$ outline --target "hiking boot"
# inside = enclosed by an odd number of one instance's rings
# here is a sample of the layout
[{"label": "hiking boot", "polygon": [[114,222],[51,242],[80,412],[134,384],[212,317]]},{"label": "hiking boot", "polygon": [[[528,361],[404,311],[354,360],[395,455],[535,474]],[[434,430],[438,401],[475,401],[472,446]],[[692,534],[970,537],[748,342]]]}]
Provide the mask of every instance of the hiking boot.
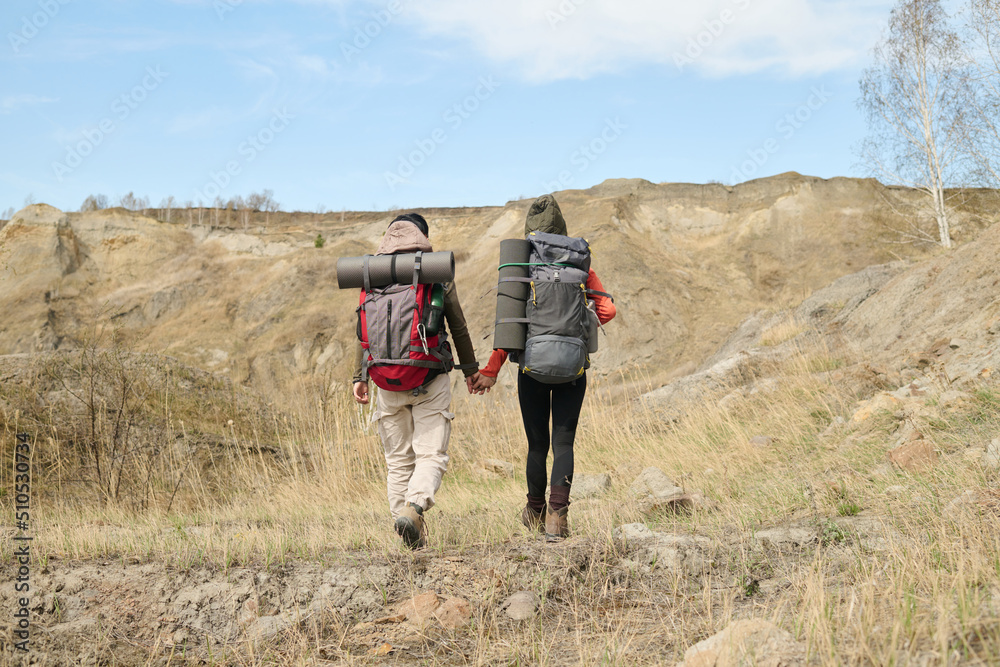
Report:
[{"label": "hiking boot", "polygon": [[546,512],[544,507],[540,512],[536,512],[527,504],[522,511],[521,516],[521,520],[524,526],[532,532],[545,533]]},{"label": "hiking boot", "polygon": [[405,546],[411,549],[418,549],[424,547],[426,542],[426,526],[423,517],[423,508],[414,503],[410,503],[402,509],[395,521],[395,531],[400,535]]},{"label": "hiking boot", "polygon": [[553,510],[550,505],[545,518],[545,529],[544,529],[546,541],[553,542],[558,541],[569,536],[568,519],[568,506],[562,508],[558,510]]}]

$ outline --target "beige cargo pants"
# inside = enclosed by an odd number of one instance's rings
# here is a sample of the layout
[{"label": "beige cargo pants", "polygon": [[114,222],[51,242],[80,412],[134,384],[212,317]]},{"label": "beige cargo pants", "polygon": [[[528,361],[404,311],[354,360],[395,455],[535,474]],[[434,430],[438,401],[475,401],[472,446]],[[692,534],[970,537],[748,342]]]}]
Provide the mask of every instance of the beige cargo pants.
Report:
[{"label": "beige cargo pants", "polygon": [[451,388],[449,376],[443,373],[422,388],[427,391],[415,396],[412,391],[397,392],[381,390],[377,393],[376,410],[371,419],[376,422],[383,445],[388,470],[387,487],[390,510],[394,519],[407,503],[414,503],[426,510],[433,506],[435,493],[439,488],[449,459],[447,450],[454,414],[450,412]]}]

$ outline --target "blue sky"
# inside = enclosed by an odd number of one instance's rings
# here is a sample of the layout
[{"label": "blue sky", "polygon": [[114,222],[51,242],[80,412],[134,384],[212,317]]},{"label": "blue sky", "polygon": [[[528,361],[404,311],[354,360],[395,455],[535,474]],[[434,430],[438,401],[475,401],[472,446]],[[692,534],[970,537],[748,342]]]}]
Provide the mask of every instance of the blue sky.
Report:
[{"label": "blue sky", "polygon": [[0,209],[21,207],[27,197],[75,211],[88,194],[148,196],[154,206],[169,194],[182,202],[227,199],[270,187],[284,210],[361,210],[495,204],[560,189],[589,187],[608,178],[642,177],[654,182],[736,182],[792,170],[823,177],[861,174],[854,149],[866,131],[856,107],[857,81],[893,3],[870,0],[534,0],[7,0],[0,9],[0,156]]}]

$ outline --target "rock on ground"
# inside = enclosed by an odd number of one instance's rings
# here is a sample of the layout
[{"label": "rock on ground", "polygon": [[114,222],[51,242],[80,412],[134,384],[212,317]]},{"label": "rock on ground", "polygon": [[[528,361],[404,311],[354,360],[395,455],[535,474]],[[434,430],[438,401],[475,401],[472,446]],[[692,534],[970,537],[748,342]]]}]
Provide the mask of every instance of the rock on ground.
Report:
[{"label": "rock on ground", "polygon": [[471,609],[468,602],[460,598],[454,597],[450,598],[441,596],[432,591],[414,597],[398,604],[394,615],[375,621],[376,624],[382,623],[403,622],[419,628],[434,624],[446,629],[453,629],[462,627],[468,623],[471,618]]},{"label": "rock on ground", "polygon": [[669,512],[673,513],[690,512],[696,509],[708,509],[712,508],[712,502],[699,493],[686,493],[682,488],[675,485],[659,468],[649,467],[642,471],[632,484],[629,489],[632,494],[638,501],[639,507],[645,514],[650,515],[660,512]]},{"label": "rock on ground", "polygon": [[534,592],[528,591],[520,591],[510,596],[502,603],[500,608],[506,613],[506,615],[514,620],[526,620],[534,616],[540,603],[538,596]]},{"label": "rock on ground", "polygon": [[937,459],[937,455],[932,444],[924,439],[917,439],[902,445],[888,452],[888,457],[890,461],[906,471],[917,472],[931,467]]},{"label": "rock on ground", "polygon": [[629,490],[636,498],[642,499],[646,497],[651,497],[655,499],[667,499],[677,495],[683,494],[683,490],[679,487],[664,473],[659,468],[651,466],[642,471],[632,484]]},{"label": "rock on ground", "polygon": [[992,470],[1000,469],[1000,439],[994,439],[987,448],[982,458],[982,463],[985,468]]},{"label": "rock on ground", "polygon": [[621,525],[612,532],[615,539],[627,541],[647,539],[655,535],[645,524],[637,523]]},{"label": "rock on ground", "polygon": [[629,560],[634,563],[683,575],[698,576],[714,566],[711,555],[713,543],[710,539],[704,537],[653,532],[643,524],[624,524],[616,529],[613,534],[616,539],[624,541],[628,549],[634,550]]},{"label": "rock on ground", "polygon": [[756,532],[753,538],[762,543],[775,547],[780,551],[797,549],[818,543],[819,539],[816,530],[799,527],[779,527]]},{"label": "rock on ground", "polygon": [[758,667],[794,667],[806,664],[807,657],[805,647],[794,639],[790,633],[766,621],[754,620],[739,620],[731,624],[721,632],[689,648],[685,653],[685,658],[680,667],[743,667],[747,665]]},{"label": "rock on ground", "polygon": [[480,462],[480,469],[487,474],[497,476],[504,478],[514,478],[515,470],[513,463],[495,459],[488,459]]},{"label": "rock on ground", "polygon": [[591,475],[587,474],[575,474],[573,478],[572,491],[572,495],[577,499],[586,499],[600,496],[608,492],[611,488],[612,484],[610,475],[605,473]]}]

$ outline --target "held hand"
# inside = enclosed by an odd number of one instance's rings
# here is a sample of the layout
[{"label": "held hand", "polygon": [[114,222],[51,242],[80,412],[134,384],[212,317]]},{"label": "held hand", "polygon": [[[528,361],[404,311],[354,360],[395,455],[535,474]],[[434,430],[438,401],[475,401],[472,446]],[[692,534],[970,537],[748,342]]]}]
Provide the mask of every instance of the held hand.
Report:
[{"label": "held hand", "polygon": [[492,387],[496,384],[497,378],[479,374],[477,374],[478,378],[475,385],[475,388],[479,394],[488,393]]},{"label": "held hand", "polygon": [[481,386],[482,377],[481,373],[477,372],[474,374],[466,378],[467,386],[470,394],[482,395],[486,391]]},{"label": "held hand", "polygon": [[360,404],[368,404],[369,400],[368,383],[363,381],[354,383],[353,388],[353,396],[356,402]]}]

